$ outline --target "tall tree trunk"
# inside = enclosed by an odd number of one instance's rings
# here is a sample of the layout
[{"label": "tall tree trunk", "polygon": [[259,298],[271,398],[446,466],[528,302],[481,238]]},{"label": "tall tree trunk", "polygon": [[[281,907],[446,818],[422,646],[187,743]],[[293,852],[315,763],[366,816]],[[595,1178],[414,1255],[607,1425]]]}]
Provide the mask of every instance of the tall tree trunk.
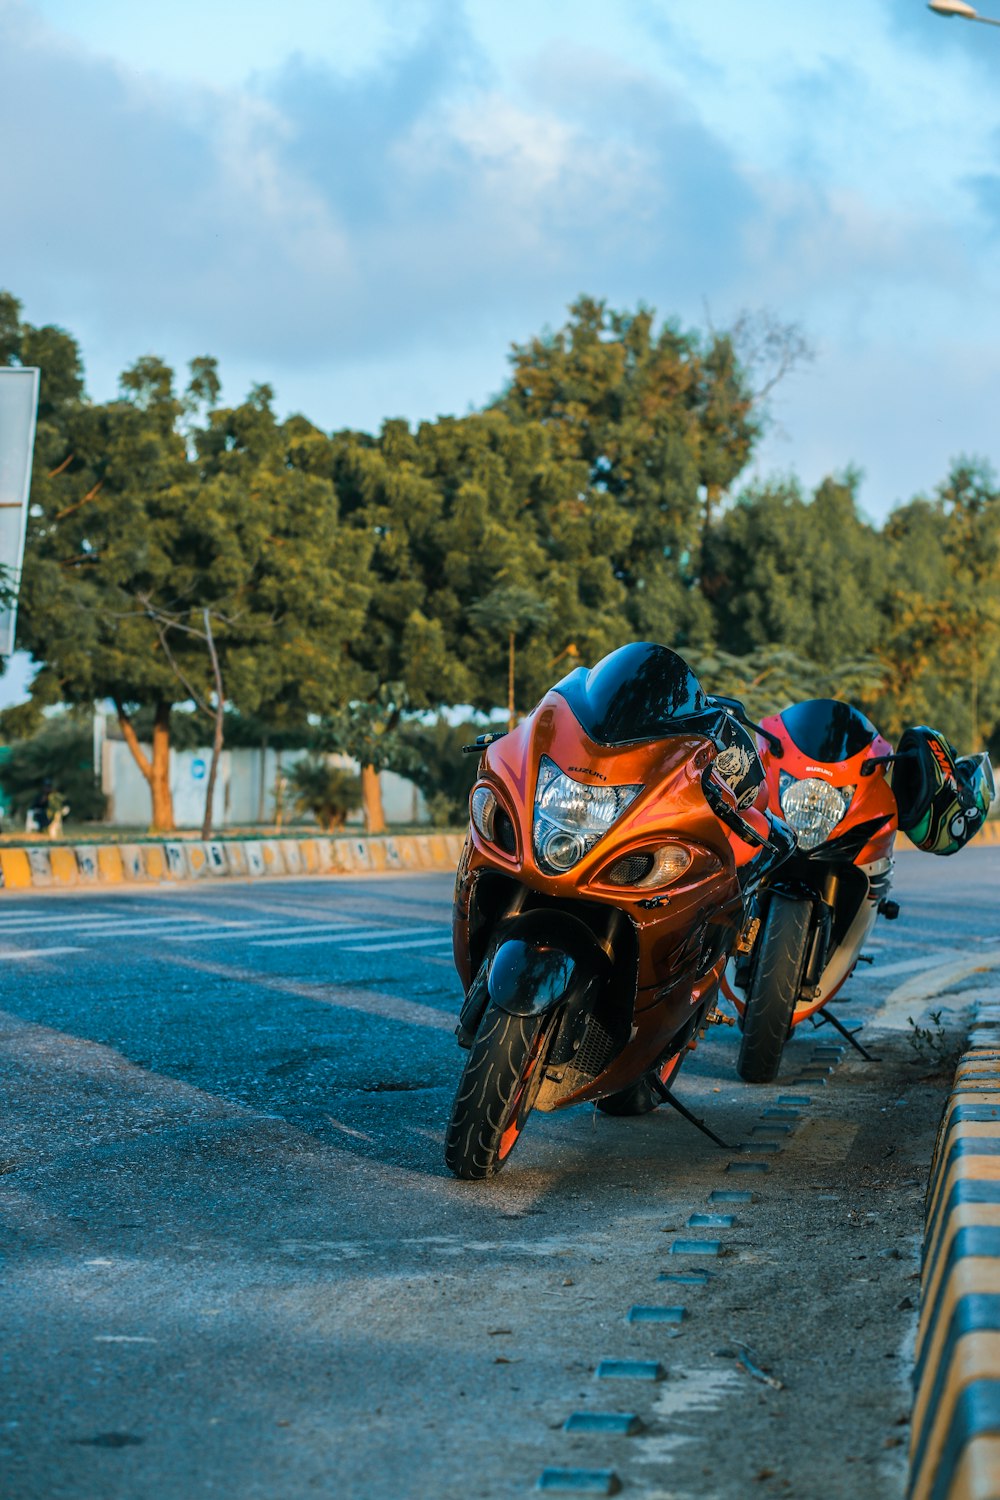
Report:
[{"label": "tall tree trunk", "polygon": [[153,732],[152,780],[151,785],[153,809],[153,827],[155,831],[175,831],[172,797],[169,781],[170,728],[171,703],[167,702],[157,702],[155,710]]},{"label": "tall tree trunk", "polygon": [[508,730],[513,730],[515,726],[515,634],[512,630],[509,634],[508,687]]},{"label": "tall tree trunk", "polygon": [[225,698],[220,666],[211,627],[210,613],[207,607],[204,611],[204,619],[207,644],[212,666],[215,686],[214,734],[211,760],[207,785],[201,837],[206,840],[210,838],[212,829],[214,796],[218,767],[223,746]]},{"label": "tall tree trunk", "polygon": [[257,822],[263,825],[266,809],[266,771],[269,740],[266,730],[262,736],[260,748],[261,752],[260,779],[258,797]]},{"label": "tall tree trunk", "polygon": [[366,826],[366,831],[370,834],[384,833],[386,829],[379,774],[373,764],[363,764],[361,768],[361,782],[362,800]]},{"label": "tall tree trunk", "polygon": [[152,761],[147,757],[137,737],[133,724],[121,702],[115,699],[115,708],[124,739],[140,771],[150,788],[152,800],[152,829],[156,832],[174,832],[175,828],[169,780],[169,732],[171,703],[160,701],[156,702],[153,732]]},{"label": "tall tree trunk", "polygon": [[705,499],[702,526],[702,536],[703,540],[711,528],[718,510],[722,495],[722,487],[718,485],[706,485]]}]

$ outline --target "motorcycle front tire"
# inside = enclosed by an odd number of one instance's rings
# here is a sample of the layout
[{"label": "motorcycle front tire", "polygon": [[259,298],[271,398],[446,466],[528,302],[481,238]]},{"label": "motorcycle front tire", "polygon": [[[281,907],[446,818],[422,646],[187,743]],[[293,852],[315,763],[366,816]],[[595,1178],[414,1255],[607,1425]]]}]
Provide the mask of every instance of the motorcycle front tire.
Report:
[{"label": "motorcycle front tire", "polygon": [[777,1077],[784,1046],[790,1031],[794,1009],[801,987],[811,929],[812,909],[810,902],[773,895],[760,941],[761,949],[754,966],[746,1000],[742,1038],[737,1067],[739,1078],[751,1083],[770,1083]]},{"label": "motorcycle front tire", "polygon": [[545,1038],[549,1032],[550,1016],[513,1016],[492,1005],[485,1012],[470,1051],[456,1095],[445,1144],[445,1164],[461,1180],[481,1180],[493,1176],[501,1169],[518,1139],[541,1084],[544,1067]]}]

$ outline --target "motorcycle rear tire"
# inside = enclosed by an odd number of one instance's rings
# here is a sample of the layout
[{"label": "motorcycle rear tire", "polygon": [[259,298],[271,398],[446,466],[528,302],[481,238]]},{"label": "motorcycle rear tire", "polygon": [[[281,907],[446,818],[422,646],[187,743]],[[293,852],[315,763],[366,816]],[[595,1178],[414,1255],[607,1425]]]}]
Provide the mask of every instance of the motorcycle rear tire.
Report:
[{"label": "motorcycle rear tire", "polygon": [[542,1080],[548,1016],[513,1016],[490,1005],[484,1015],[467,1060],[456,1095],[445,1144],[445,1164],[461,1180],[481,1180],[493,1176],[502,1168],[521,1132]]},{"label": "motorcycle rear tire", "polygon": [[[597,1100],[597,1107],[601,1112],[618,1117],[629,1117],[643,1115],[656,1109],[662,1101],[660,1094],[656,1092],[647,1075],[627,1088]],[[678,1071],[684,1056],[682,1051],[674,1055],[659,1071],[663,1084],[670,1084]]]},{"label": "motorcycle rear tire", "polygon": [[760,1084],[773,1082],[777,1075],[784,1046],[790,1031],[794,1009],[800,991],[810,935],[812,909],[809,902],[775,895],[772,899],[761,938],[761,952],[755,964],[746,1002],[742,1039],[737,1065],[738,1076],[745,1081]]},{"label": "motorcycle rear tire", "polygon": [[660,1100],[645,1077],[627,1088],[597,1100],[597,1108],[602,1112],[612,1116],[622,1117],[637,1116],[649,1113],[657,1107]]}]

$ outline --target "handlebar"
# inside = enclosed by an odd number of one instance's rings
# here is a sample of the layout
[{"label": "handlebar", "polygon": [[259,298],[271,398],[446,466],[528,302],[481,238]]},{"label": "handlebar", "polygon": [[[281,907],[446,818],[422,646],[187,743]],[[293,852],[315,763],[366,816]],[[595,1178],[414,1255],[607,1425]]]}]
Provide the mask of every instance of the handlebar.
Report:
[{"label": "handlebar", "polygon": [[462,754],[481,754],[489,745],[505,736],[508,730],[486,733],[478,736],[473,744],[462,746]]},{"label": "handlebar", "polygon": [[737,699],[719,695],[712,695],[711,699],[712,703],[720,706],[745,727],[756,731],[767,743],[774,754],[779,759],[783,757],[784,748],[780,737],[751,719],[742,703]]},{"label": "handlebar", "polygon": [[711,762],[702,773],[701,784],[707,802],[715,815],[744,841],[759,847],[776,848],[744,819],[736,809],[731,808],[713,778],[713,765]]}]

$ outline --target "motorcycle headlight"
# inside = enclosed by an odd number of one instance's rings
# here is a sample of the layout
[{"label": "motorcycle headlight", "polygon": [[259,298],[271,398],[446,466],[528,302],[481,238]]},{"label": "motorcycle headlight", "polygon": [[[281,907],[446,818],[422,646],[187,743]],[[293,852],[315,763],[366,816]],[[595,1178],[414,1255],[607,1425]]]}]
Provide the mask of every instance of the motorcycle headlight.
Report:
[{"label": "motorcycle headlight", "polygon": [[580,783],[563,773],[549,757],[542,756],[536,788],[533,822],[533,849],[540,866],[559,874],[571,868],[585,856],[623,813],[643,788],[641,784],[597,787]]},{"label": "motorcycle headlight", "polygon": [[848,811],[856,786],[836,787],[818,778],[797,779],[786,772],[780,772],[779,791],[782,815],[796,833],[800,847],[808,851],[825,842]]}]

